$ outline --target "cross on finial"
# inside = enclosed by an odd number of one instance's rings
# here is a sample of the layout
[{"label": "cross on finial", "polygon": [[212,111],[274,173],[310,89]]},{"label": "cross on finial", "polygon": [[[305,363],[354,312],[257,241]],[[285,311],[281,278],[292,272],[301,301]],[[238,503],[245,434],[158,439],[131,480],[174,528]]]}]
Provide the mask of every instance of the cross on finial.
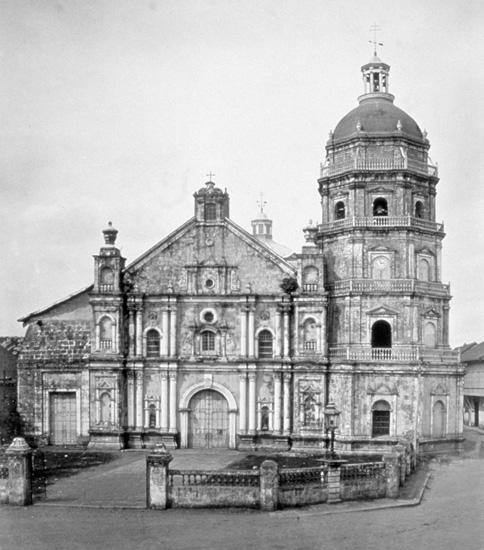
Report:
[{"label": "cross on finial", "polygon": [[259,205],[260,213],[263,213],[264,211],[264,207],[267,203],[267,202],[263,200],[264,196],[262,192],[260,194],[260,200],[257,201],[258,207]]},{"label": "cross on finial", "polygon": [[216,175],[210,171],[208,175],[207,173],[206,175],[209,179],[210,183],[212,180],[212,178]]},{"label": "cross on finial", "polygon": [[383,46],[383,43],[377,41],[377,32],[381,31],[381,28],[375,23],[369,28],[370,32],[373,32],[373,40],[369,40],[369,43],[373,44],[374,54],[374,56],[377,56],[377,46]]}]

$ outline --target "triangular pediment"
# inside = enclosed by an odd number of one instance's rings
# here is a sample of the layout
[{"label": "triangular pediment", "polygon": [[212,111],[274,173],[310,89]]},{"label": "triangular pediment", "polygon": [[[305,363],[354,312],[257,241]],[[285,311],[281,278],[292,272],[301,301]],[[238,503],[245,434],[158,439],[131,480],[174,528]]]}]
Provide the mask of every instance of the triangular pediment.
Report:
[{"label": "triangular pediment", "polygon": [[204,223],[192,218],[129,265],[126,270],[133,282],[133,287],[138,292],[153,294],[177,293],[182,294],[220,294],[245,292],[249,285],[252,293],[281,293],[280,285],[283,279],[289,277],[296,277],[296,269],[268,245],[259,240],[227,218],[222,221],[211,224]]},{"label": "triangular pediment", "polygon": [[440,318],[441,316],[439,312],[432,308],[429,309],[424,312],[423,317],[428,318]]},{"label": "triangular pediment", "polygon": [[399,314],[399,312],[388,307],[383,305],[380,305],[375,308],[370,310],[366,312],[368,314],[366,315],[377,316],[394,316]]},{"label": "triangular pediment", "polygon": [[398,389],[395,384],[387,383],[381,383],[377,382],[369,385],[367,389],[367,393],[371,395],[398,395]]}]

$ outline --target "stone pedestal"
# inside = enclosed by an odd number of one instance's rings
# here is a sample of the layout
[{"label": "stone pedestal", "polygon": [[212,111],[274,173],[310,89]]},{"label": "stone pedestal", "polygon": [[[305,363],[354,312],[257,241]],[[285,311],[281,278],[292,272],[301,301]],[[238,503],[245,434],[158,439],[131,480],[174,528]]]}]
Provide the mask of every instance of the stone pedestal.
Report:
[{"label": "stone pedestal", "polygon": [[146,490],[147,508],[156,509],[165,509],[169,506],[168,491],[168,467],[173,458],[171,454],[167,452],[165,447],[162,443],[153,453],[147,456],[146,461],[146,479],[147,485]]},{"label": "stone pedestal", "polygon": [[260,509],[266,511],[273,511],[277,509],[278,505],[279,476],[277,463],[272,460],[265,460],[260,467]]},{"label": "stone pedestal", "polygon": [[8,458],[9,477],[8,482],[8,501],[9,505],[17,505],[22,506],[32,504],[32,450],[23,437],[16,437],[6,451]]},{"label": "stone pedestal", "polygon": [[327,504],[333,504],[337,503],[341,501],[341,482],[340,484],[341,476],[341,466],[347,463],[347,460],[337,459],[321,459],[320,462],[327,465],[328,469],[327,481],[328,483],[328,495]]},{"label": "stone pedestal", "polygon": [[385,465],[386,489],[386,498],[397,498],[399,494],[400,478],[400,456],[397,454],[393,454],[389,455],[385,455],[383,458]]}]

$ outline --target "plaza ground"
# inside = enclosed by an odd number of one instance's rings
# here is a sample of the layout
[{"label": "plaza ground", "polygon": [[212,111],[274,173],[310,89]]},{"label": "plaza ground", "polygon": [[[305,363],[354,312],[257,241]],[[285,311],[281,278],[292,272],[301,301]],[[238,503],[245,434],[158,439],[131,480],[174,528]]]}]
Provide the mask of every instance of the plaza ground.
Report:
[{"label": "plaza ground", "polygon": [[[419,506],[367,510],[358,506],[351,511],[340,505],[333,505],[330,515],[325,505],[281,511],[269,514],[257,511],[221,510],[177,510],[153,511],[138,509],[113,509],[39,505],[24,508],[0,507],[0,546],[1,550],[26,549],[72,550],[83,549],[132,549],[136,548],[173,550],[190,549],[283,549],[358,550],[375,549],[454,550],[458,548],[469,550],[484,550],[484,525],[482,520],[484,507],[484,434],[469,430],[465,433],[467,439],[463,456],[437,459],[430,463],[432,477]],[[132,489],[125,485],[125,492]],[[184,467],[180,462],[177,467]]]}]

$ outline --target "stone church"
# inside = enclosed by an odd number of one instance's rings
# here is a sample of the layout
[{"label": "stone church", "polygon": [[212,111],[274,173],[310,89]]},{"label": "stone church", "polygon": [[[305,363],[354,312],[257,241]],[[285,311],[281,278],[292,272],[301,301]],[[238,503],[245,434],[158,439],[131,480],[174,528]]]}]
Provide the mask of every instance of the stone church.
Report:
[{"label": "stone church", "polygon": [[210,181],[194,194],[194,216],[128,266],[116,245],[117,231],[111,224],[103,231],[104,242],[94,260],[94,282],[84,290],[21,319],[27,329],[19,363],[18,402],[27,432],[41,443],[57,445],[86,444],[93,447],[144,448],[163,442],[167,447],[196,448],[323,448],[326,438],[323,409],[331,401],[341,413],[335,447],[343,450],[382,449],[405,440],[422,449],[458,445],[462,435],[463,369],[448,344],[450,291],[441,281],[441,248],[445,229],[436,220],[437,167],[430,161],[428,137],[410,116],[394,105],[389,89],[389,67],[375,55],[362,69],[364,89],[357,107],[344,116],[330,134],[318,183],[322,207],[321,223],[304,228],[306,245],[296,254],[272,240],[272,223],[261,206],[249,232],[230,219],[229,195]]}]

